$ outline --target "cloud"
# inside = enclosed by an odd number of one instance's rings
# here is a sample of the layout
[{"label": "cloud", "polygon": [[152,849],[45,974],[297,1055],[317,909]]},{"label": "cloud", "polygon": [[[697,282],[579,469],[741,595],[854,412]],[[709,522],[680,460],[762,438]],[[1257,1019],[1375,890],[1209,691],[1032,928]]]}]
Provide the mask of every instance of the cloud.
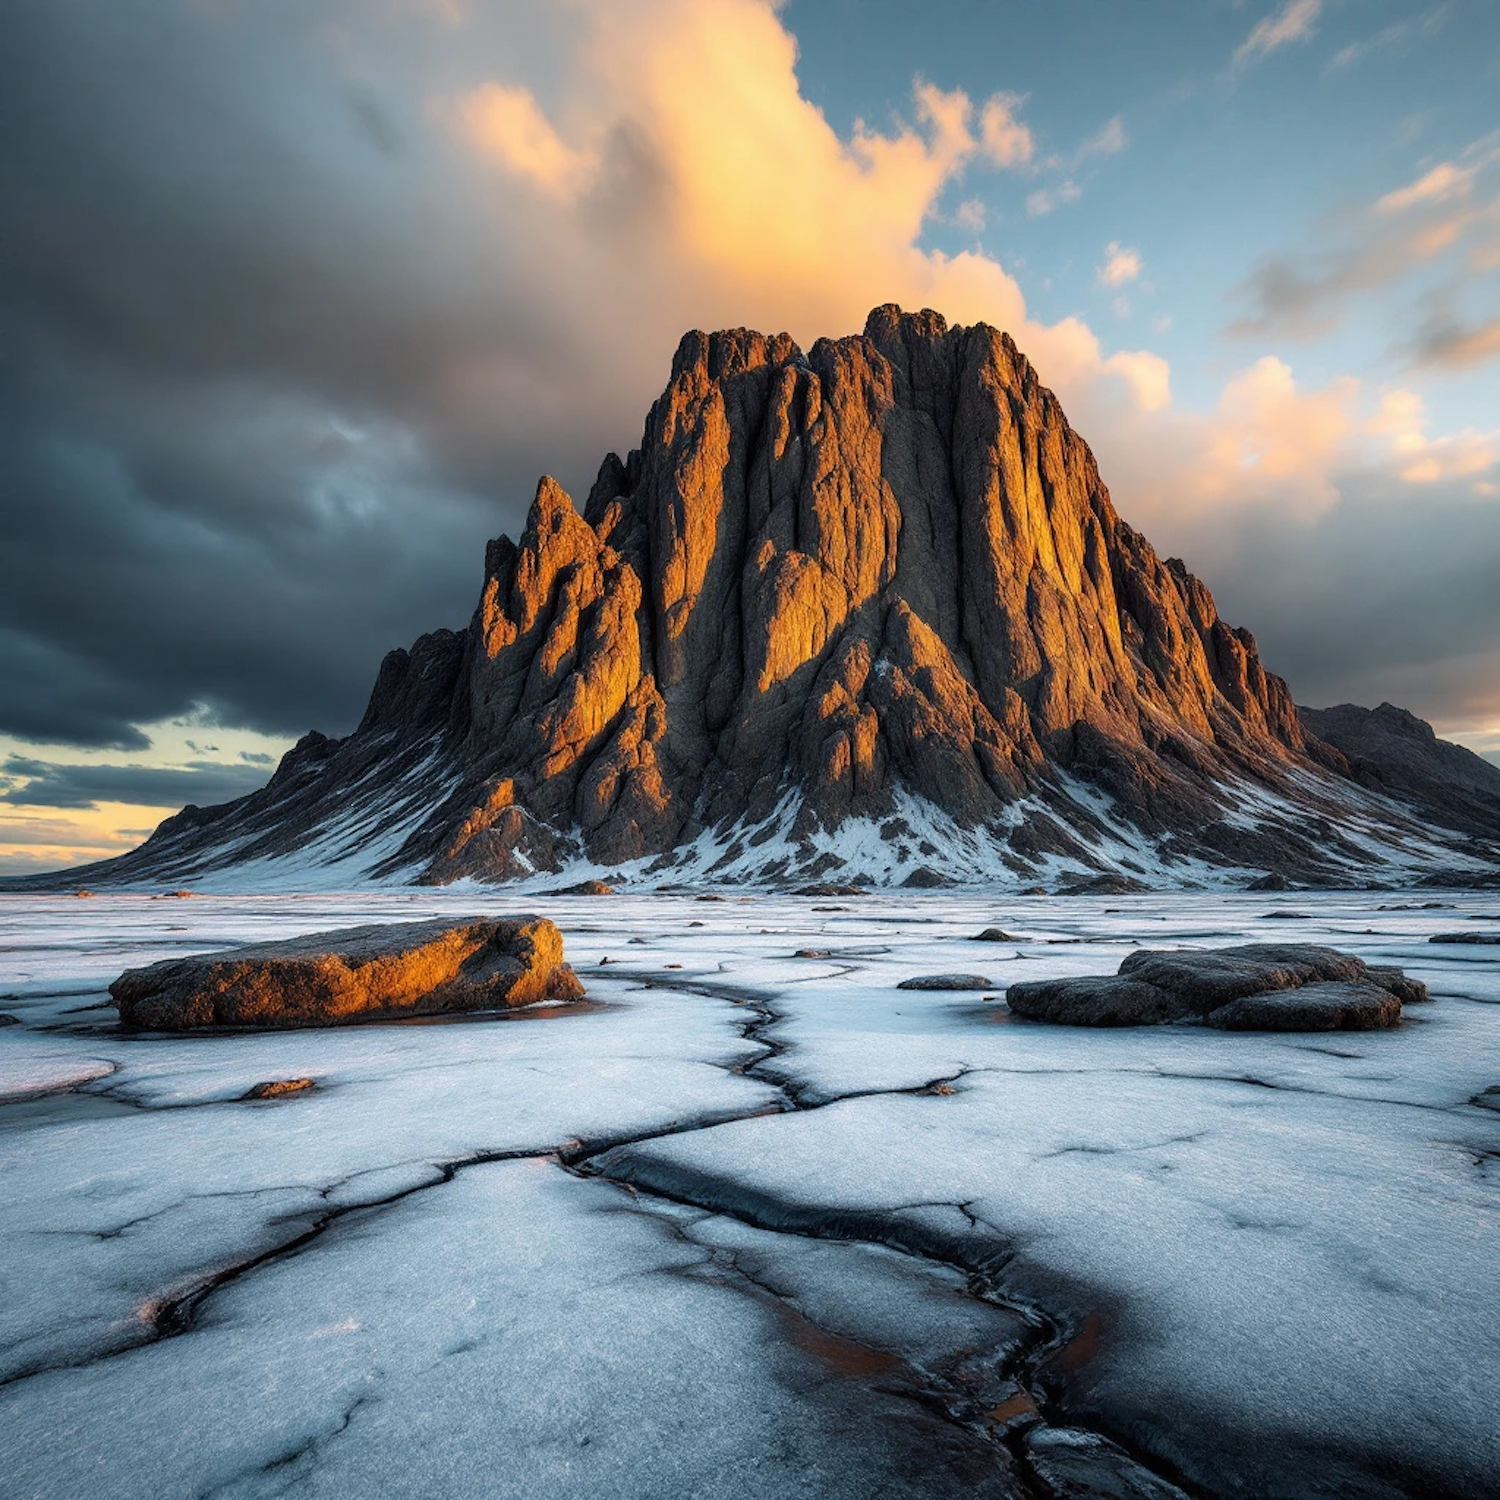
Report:
[{"label": "cloud", "polygon": [[1073,161],[1075,166],[1091,158],[1117,154],[1126,148],[1128,141],[1122,117],[1116,114],[1095,135],[1086,139],[1074,152]]},{"label": "cloud", "polygon": [[1024,99],[1014,94],[1002,92],[994,95],[986,102],[980,115],[981,137],[984,154],[991,163],[1002,168],[1016,168],[1028,166],[1033,158],[1035,148],[1032,134],[1028,127],[1018,119],[1017,112]]},{"label": "cloud", "polygon": [[1453,8],[1451,0],[1429,10],[1415,20],[1398,22],[1387,26],[1368,37],[1347,45],[1334,54],[1325,66],[1326,73],[1341,71],[1374,54],[1398,49],[1405,42],[1433,35],[1442,28]]},{"label": "cloud", "polygon": [[1117,288],[1138,279],[1143,269],[1141,257],[1136,250],[1123,246],[1117,241],[1111,241],[1106,247],[1104,264],[1099,267],[1096,275],[1099,286]]},{"label": "cloud", "polygon": [[1375,204],[1375,212],[1385,214],[1401,213],[1418,205],[1446,202],[1456,198],[1467,197],[1471,191],[1478,167],[1473,165],[1461,167],[1451,162],[1443,162],[1435,166],[1411,184],[1383,196]]},{"label": "cloud", "polygon": [[1057,187],[1049,189],[1039,189],[1027,196],[1026,203],[1027,214],[1032,217],[1040,217],[1051,213],[1058,206],[1075,202],[1081,197],[1081,190],[1072,179],[1064,179]]},{"label": "cloud", "polygon": [[487,83],[455,101],[454,115],[458,128],[481,150],[510,172],[526,180],[546,194],[565,199],[576,198],[598,171],[599,161],[591,152],[574,149],[564,142],[542,112],[533,93],[524,87]]},{"label": "cloud", "polygon": [[1446,315],[1439,315],[1424,325],[1410,346],[1417,363],[1453,370],[1467,369],[1500,357],[1500,316],[1473,323],[1467,323]]},{"label": "cloud", "polygon": [[[84,852],[100,858],[134,847],[148,835],[152,830],[130,829],[114,833],[65,818],[6,815],[0,818],[0,843]],[[27,864],[39,868],[56,867],[56,858],[49,866],[43,856],[37,856]],[[2,862],[0,862],[0,873],[9,873]]]},{"label": "cloud", "polygon": [[1322,9],[1322,0],[1288,0],[1279,10],[1261,19],[1234,53],[1231,65],[1239,67],[1290,43],[1306,40],[1311,36]]},{"label": "cloud", "polygon": [[[1431,307],[1441,307],[1477,276],[1500,266],[1500,197],[1474,204],[1484,173],[1500,159],[1500,138],[1492,134],[1472,143],[1454,158],[1434,164],[1412,181],[1375,199],[1363,212],[1338,216],[1339,242],[1325,250],[1269,256],[1230,294],[1250,308],[1228,327],[1231,335],[1258,337],[1274,334],[1309,340],[1324,335],[1340,323],[1345,302],[1355,294],[1392,286],[1420,269],[1445,261],[1451,267],[1446,283],[1424,294]],[[1430,325],[1410,342],[1416,357],[1440,364],[1451,347],[1455,365],[1486,357],[1483,330],[1470,342],[1446,313],[1428,313],[1424,320]]]},{"label": "cloud", "polygon": [[58,763],[10,754],[0,764],[0,804],[95,810],[101,802],[175,808],[190,803],[209,805],[238,798],[258,789],[267,781],[267,768],[199,760],[182,767],[88,763]]},{"label": "cloud", "polygon": [[981,199],[971,198],[960,203],[954,212],[952,220],[957,226],[978,234],[984,230],[987,218],[985,206]]},{"label": "cloud", "polygon": [[1475,492],[1488,497],[1498,492],[1483,477],[1500,465],[1500,431],[1485,433],[1471,429],[1434,438],[1429,435],[1425,400],[1419,393],[1405,388],[1386,392],[1367,430],[1390,440],[1390,452],[1400,476],[1410,484],[1429,485],[1445,480],[1476,479]]}]

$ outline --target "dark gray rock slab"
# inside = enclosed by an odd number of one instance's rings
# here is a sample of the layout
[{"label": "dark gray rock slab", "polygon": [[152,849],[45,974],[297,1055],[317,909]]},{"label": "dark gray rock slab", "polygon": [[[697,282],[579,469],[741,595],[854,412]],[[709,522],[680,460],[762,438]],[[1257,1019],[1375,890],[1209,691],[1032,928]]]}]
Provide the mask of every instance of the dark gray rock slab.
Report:
[{"label": "dark gray rock slab", "polygon": [[1363,977],[1366,967],[1359,959],[1325,946],[1310,944],[1251,944],[1211,950],[1141,950],[1124,958],[1118,971],[1172,993],[1188,1010],[1203,1014],[1240,998],[1265,991],[1292,989],[1318,980],[1357,981]]},{"label": "dark gray rock slab", "polygon": [[1474,931],[1436,934],[1430,937],[1429,942],[1435,944],[1500,945],[1500,934]]},{"label": "dark gray rock slab", "polygon": [[1218,949],[1142,950],[1123,959],[1116,974],[1021,982],[1010,986],[1005,998],[1016,1015],[1059,1024],[1087,1026],[1136,1026],[1202,1019],[1211,1026],[1234,1030],[1316,1031],[1389,1027],[1399,1023],[1402,1003],[1422,1003],[1430,998],[1426,985],[1392,966],[1370,967],[1356,957],[1325,946],[1308,944],[1250,944]]},{"label": "dark gray rock slab", "polygon": [[1152,1025],[1183,1019],[1194,1012],[1166,990],[1128,975],[1090,976],[1024,982],[1010,985],[1005,996],[1010,1011],[1026,1018],[1067,1025],[1103,1027]]},{"label": "dark gray rock slab", "polygon": [[1400,968],[1388,966],[1366,966],[1366,975],[1370,981],[1397,997],[1401,1004],[1428,1003],[1432,998],[1427,985],[1423,982],[1409,977]]},{"label": "dark gray rock slab", "polygon": [[903,990],[965,991],[995,989],[995,985],[987,978],[973,974],[949,973],[913,977],[898,983],[897,988]]},{"label": "dark gray rock slab", "polygon": [[528,915],[504,919],[475,917],[359,927],[169,960],[126,972],[109,987],[123,1024],[137,1029],[178,1030],[220,1027],[291,1028],[334,1025],[364,1020],[502,1009],[581,998],[584,988],[564,959],[562,933],[546,918]]},{"label": "dark gray rock slab", "polygon": [[1240,998],[1213,1011],[1204,1018],[1207,1025],[1221,1029],[1245,1031],[1325,1031],[1383,1029],[1399,1025],[1402,1005],[1395,995],[1371,982],[1314,982],[1295,988],[1269,991]]}]

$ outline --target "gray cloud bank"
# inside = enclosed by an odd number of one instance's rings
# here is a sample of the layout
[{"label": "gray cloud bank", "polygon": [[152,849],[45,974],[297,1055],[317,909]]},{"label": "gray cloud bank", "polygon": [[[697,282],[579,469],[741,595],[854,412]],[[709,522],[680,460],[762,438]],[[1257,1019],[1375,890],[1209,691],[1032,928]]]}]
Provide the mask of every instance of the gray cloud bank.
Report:
[{"label": "gray cloud bank", "polygon": [[178,807],[191,803],[210,805],[240,798],[265,784],[270,770],[263,765],[194,761],[181,768],[134,765],[60,763],[13,755],[0,762],[0,804],[90,810],[102,801],[161,807]]},{"label": "gray cloud bank", "polygon": [[590,393],[597,381],[568,378],[584,351],[557,348],[529,295],[519,295],[485,222],[494,211],[423,138],[425,95],[412,79],[356,84],[319,54],[318,29],[344,19],[345,6],[265,4],[252,13],[129,1],[98,8],[25,0],[9,9],[0,63],[0,174],[8,209],[0,256],[0,730],[33,739],[141,749],[139,725],[205,702],[225,721],[278,734],[351,727],[383,651],[425,629],[465,620],[477,594],[484,539],[521,521],[538,473],[549,468],[576,485],[618,435]]},{"label": "gray cloud bank", "polygon": [[[599,143],[597,180],[556,235],[559,212],[477,164],[434,119],[434,102],[497,77],[528,80],[541,96],[565,69],[575,8],[494,6],[444,50],[423,7],[329,1],[207,7],[134,0],[84,7],[16,0],[0,53],[0,178],[8,208],[0,271],[0,730],[31,740],[143,749],[140,726],[206,704],[222,722],[279,734],[352,728],[384,651],[431,627],[462,624],[475,602],[486,537],[520,526],[538,473],[550,471],[577,492],[607,448],[631,444],[684,326],[761,320],[705,271],[700,286],[662,246],[659,209],[674,190],[648,137],[621,124]],[[1430,491],[1303,521],[1275,511],[1222,524],[1185,517],[1152,538],[1187,557],[1307,701],[1394,696],[1409,681],[1413,708],[1438,716],[1472,704],[1472,662],[1500,641],[1492,574],[1499,543],[1492,508]],[[1259,301],[1305,320],[1345,267],[1257,283]],[[50,798],[101,798],[101,769],[52,768],[40,778]],[[190,784],[137,782],[129,801],[210,800],[201,770]]]}]

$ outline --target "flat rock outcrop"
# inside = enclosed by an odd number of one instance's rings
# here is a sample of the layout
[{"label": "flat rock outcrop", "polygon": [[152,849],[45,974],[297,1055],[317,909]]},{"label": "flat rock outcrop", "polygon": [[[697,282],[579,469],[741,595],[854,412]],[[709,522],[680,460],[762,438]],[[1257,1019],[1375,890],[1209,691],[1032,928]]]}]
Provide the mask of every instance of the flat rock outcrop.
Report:
[{"label": "flat rock outcrop", "polygon": [[1208,1026],[1230,1030],[1317,1031],[1383,1029],[1399,1024],[1402,1004],[1396,996],[1371,982],[1316,982],[1290,989],[1269,991],[1240,998],[1208,1013],[1203,1019]]},{"label": "flat rock outcrop", "polygon": [[897,985],[898,989],[912,991],[966,991],[985,990],[997,988],[986,977],[965,973],[941,973],[932,975],[916,976],[902,981]]},{"label": "flat rock outcrop", "polygon": [[1325,946],[1306,944],[1250,944],[1218,949],[1142,950],[1125,957],[1116,974],[1013,983],[1006,992],[1007,1007],[1018,1016],[1060,1024],[1090,1026],[1139,1026],[1191,1020],[1229,1030],[1321,1031],[1391,1027],[1399,1024],[1402,1005],[1427,1001],[1427,987],[1395,968],[1370,966],[1354,956]]},{"label": "flat rock outcrop", "polygon": [[505,1009],[582,998],[584,988],[564,959],[562,933],[544,917],[522,916],[508,919],[474,918],[360,927],[164,961],[124,973],[109,988],[123,1025],[138,1029],[185,1030],[219,1027],[290,1028],[334,1025],[358,1021]]},{"label": "flat rock outcrop", "polygon": [[710,877],[779,885],[938,887],[981,879],[1085,894],[1124,893],[1223,874],[1226,882],[1362,883],[1388,843],[1399,880],[1425,868],[1473,879],[1500,864],[1500,812],[1453,820],[1500,775],[1468,756],[1461,795],[1443,781],[1460,753],[1396,710],[1300,713],[1247,630],[1223,621],[1206,586],[1177,558],[1164,559],[1117,514],[1093,456],[1027,358],[1000,329],[879,306],[859,334],[798,347],[789,336],[738,329],[686,334],[634,451],[607,455],[581,504],[544,476],[520,535],[488,544],[480,598],[466,629],[437,631],[384,658],[362,723],[343,741],[312,732],[292,748],[263,792],[219,808],[184,808],[136,852],[87,871],[90,880],[178,881],[245,860],[363,861],[370,874],[441,884],[464,878],[496,883],[590,866],[657,881]]}]

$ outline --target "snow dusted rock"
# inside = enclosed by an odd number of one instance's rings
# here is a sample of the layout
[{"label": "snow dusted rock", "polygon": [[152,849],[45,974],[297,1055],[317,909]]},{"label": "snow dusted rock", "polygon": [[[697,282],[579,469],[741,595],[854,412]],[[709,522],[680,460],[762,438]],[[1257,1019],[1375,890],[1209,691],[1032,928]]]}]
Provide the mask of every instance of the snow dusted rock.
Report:
[{"label": "snow dusted rock", "polygon": [[1298,711],[1304,728],[1341,752],[1347,759],[1352,777],[1371,788],[1389,795],[1419,800],[1438,824],[1491,839],[1500,833],[1500,768],[1465,747],[1438,739],[1431,726],[1406,710],[1384,702],[1373,711],[1349,703],[1321,710],[1302,708]]},{"label": "snow dusted rock", "polygon": [[1317,982],[1291,989],[1274,990],[1241,998],[1214,1010],[1204,1018],[1207,1025],[1225,1030],[1294,1031],[1370,1030],[1399,1025],[1402,1003],[1389,991],[1369,982]]},{"label": "snow dusted rock", "polygon": [[331,1025],[370,1019],[501,1009],[581,998],[584,989],[563,957],[563,938],[553,923],[539,916],[505,919],[476,918],[359,927],[165,961],[124,973],[109,988],[123,1024],[136,1028],[179,1030],[220,1026],[282,1028]]},{"label": "snow dusted rock", "polygon": [[1222,1029],[1306,1031],[1385,1028],[1399,1024],[1402,1004],[1428,1000],[1427,986],[1390,967],[1371,968],[1358,958],[1324,946],[1309,944],[1250,944],[1221,949],[1141,950],[1125,957],[1114,976],[1087,976],[1019,983],[1008,987],[1007,1006],[1019,1016],[1061,1024],[1092,1026],[1148,1025],[1197,1018]]}]

